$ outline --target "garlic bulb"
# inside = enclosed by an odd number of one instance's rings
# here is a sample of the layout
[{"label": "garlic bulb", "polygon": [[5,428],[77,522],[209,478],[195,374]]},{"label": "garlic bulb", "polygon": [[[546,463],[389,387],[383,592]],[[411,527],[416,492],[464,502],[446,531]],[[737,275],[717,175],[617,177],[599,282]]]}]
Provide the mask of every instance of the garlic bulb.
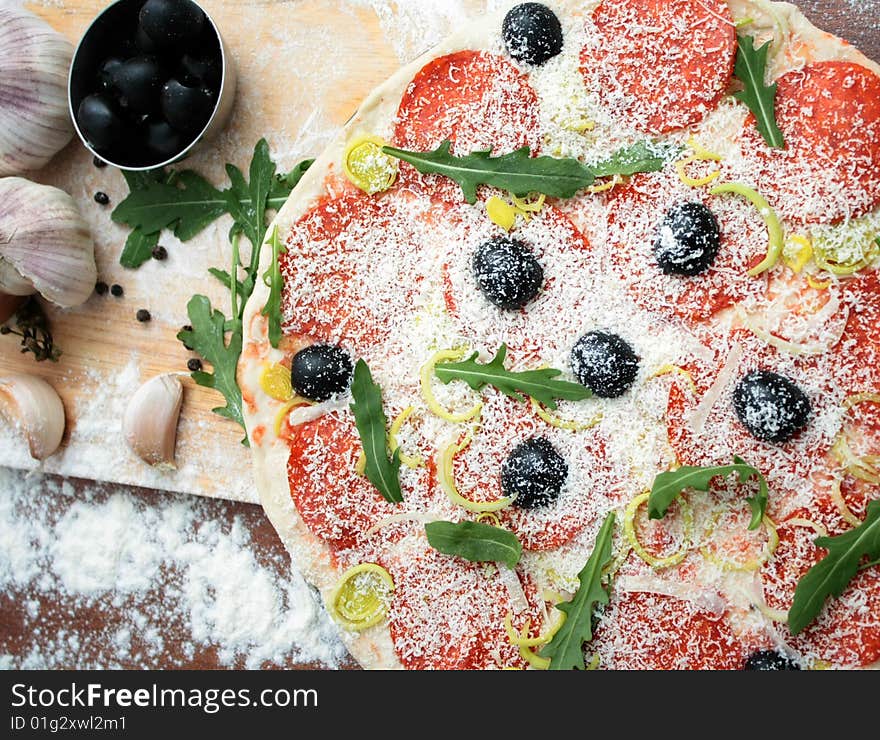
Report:
[{"label": "garlic bulb", "polygon": [[123,417],[123,434],[128,445],[137,456],[150,465],[162,469],[176,469],[174,464],[177,427],[182,401],[183,388],[178,378],[174,375],[167,374],[157,376],[143,384],[130,399]]},{"label": "garlic bulb", "polygon": [[30,454],[35,460],[42,460],[54,453],[61,443],[65,426],[65,414],[62,402],[58,394],[51,385],[39,377],[26,375],[14,375],[0,378],[0,417],[21,429],[28,443]]},{"label": "garlic bulb", "polygon": [[22,9],[0,7],[0,176],[17,174],[42,167],[71,140],[73,133],[67,98],[67,79],[73,52],[71,44],[41,19]]},{"label": "garlic bulb", "polygon": [[44,297],[62,307],[76,306],[88,299],[94,289],[97,273],[94,257],[94,247],[88,227],[70,196],[57,188],[33,183],[20,177],[0,178],[0,293],[11,295],[28,295],[38,292]]}]

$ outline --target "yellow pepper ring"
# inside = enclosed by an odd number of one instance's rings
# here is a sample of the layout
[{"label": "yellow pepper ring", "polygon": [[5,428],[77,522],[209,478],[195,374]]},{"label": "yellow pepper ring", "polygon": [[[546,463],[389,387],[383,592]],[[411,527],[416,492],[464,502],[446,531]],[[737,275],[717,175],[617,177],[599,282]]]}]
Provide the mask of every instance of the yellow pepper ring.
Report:
[{"label": "yellow pepper ring", "polygon": [[719,177],[721,173],[720,169],[714,170],[702,178],[694,178],[689,176],[686,169],[688,165],[695,161],[699,161],[697,155],[691,155],[674,163],[675,168],[680,180],[685,184],[691,187],[701,187],[707,185]]},{"label": "yellow pepper ring", "polygon": [[543,634],[533,638],[528,637],[526,631],[526,636],[517,633],[512,624],[512,615],[509,611],[504,619],[504,624],[510,644],[519,647],[537,647],[549,643],[563,625],[567,615],[560,610],[556,610],[560,616],[555,623]]},{"label": "yellow pepper ring", "polygon": [[[416,409],[411,405],[401,411],[391,424],[388,435],[388,444],[389,450],[392,454],[398,449],[399,445],[396,437],[403,425]],[[400,456],[401,462],[411,469],[416,469],[424,466],[424,459],[420,456],[409,456],[401,451]]]},{"label": "yellow pepper ring", "polygon": [[270,397],[276,400],[285,402],[291,400],[294,394],[292,386],[290,370],[279,363],[275,363],[264,366],[260,376],[259,383],[262,390]]},{"label": "yellow pepper ring", "polygon": [[695,382],[691,373],[678,365],[667,364],[660,367],[648,376],[648,380],[670,374],[676,374],[684,378],[688,383],[689,388],[693,394],[697,394],[697,388]]},{"label": "yellow pepper ring", "polygon": [[461,360],[466,354],[466,350],[447,349],[436,352],[422,367],[420,371],[420,384],[422,395],[429,409],[440,418],[455,423],[465,422],[473,419],[479,415],[482,409],[482,401],[478,403],[468,411],[457,413],[449,411],[441,406],[434,395],[431,384],[435,366],[441,362]]},{"label": "yellow pepper ring", "polygon": [[687,555],[693,532],[693,512],[686,499],[681,496],[677,499],[681,508],[684,531],[684,540],[679,551],[669,556],[658,558],[647,551],[638,538],[635,528],[635,517],[640,506],[648,501],[650,495],[650,491],[645,491],[630,501],[625,510],[624,523],[624,533],[634,552],[643,560],[654,569],[661,569],[670,567],[681,563]]},{"label": "yellow pepper ring", "polygon": [[768,228],[768,251],[764,259],[757,265],[748,271],[748,276],[756,276],[773,268],[778,261],[782,253],[784,245],[784,231],[776,213],[764,197],[755,190],[741,183],[724,183],[713,188],[708,192],[712,195],[718,195],[728,193],[739,195],[747,199],[758,211]]},{"label": "yellow pepper ring", "polygon": [[[757,570],[773,556],[779,543],[779,539],[776,525],[766,514],[761,520],[768,533],[768,540],[760,557],[752,559],[742,563],[720,556],[706,545],[701,547],[700,552],[707,561],[715,565],[725,572],[752,572]],[[706,533],[706,537],[710,537],[718,521],[720,514],[716,512]]]},{"label": "yellow pepper ring", "polygon": [[330,599],[331,615],[341,624],[348,629],[360,631],[379,623],[386,616],[388,599],[394,588],[394,582],[387,570],[375,563],[362,563],[347,570],[342,576]]},{"label": "yellow pepper ring", "polygon": [[587,423],[581,423],[564,419],[548,410],[538,401],[534,398],[530,396],[530,405],[537,415],[548,424],[554,427],[571,431],[584,431],[592,428],[599,424],[602,420],[603,416],[601,412]]},{"label": "yellow pepper ring", "polygon": [[381,138],[373,136],[361,136],[355,138],[347,145],[343,157],[343,169],[348,179],[357,187],[370,195],[389,189],[395,183],[398,173],[398,167],[397,160],[384,153],[381,148],[387,144]]},{"label": "yellow pepper ring", "polygon": [[[550,659],[539,656],[527,646],[522,644],[518,646],[520,655],[531,667],[540,670],[548,670],[550,666]],[[531,620],[527,619],[526,623],[521,631],[520,636],[521,640],[525,641],[529,639],[528,634],[530,628]]]},{"label": "yellow pepper ring", "polygon": [[797,274],[800,274],[803,269],[813,256],[813,249],[810,241],[806,236],[794,234],[788,237],[789,242],[795,244],[798,248],[794,255],[794,259],[789,259],[783,252],[783,260],[790,269]]},{"label": "yellow pepper ring", "polygon": [[508,232],[513,228],[516,222],[517,208],[503,200],[497,196],[491,196],[486,203],[486,211],[489,218],[492,222]]},{"label": "yellow pepper ring", "polygon": [[832,483],[830,496],[832,500],[838,508],[843,519],[852,526],[857,527],[863,523],[852,511],[846,503],[843,497],[841,489],[841,485],[839,480],[834,480]]},{"label": "yellow pepper ring", "polygon": [[314,405],[314,402],[308,400],[297,396],[288,401],[278,412],[275,418],[274,429],[276,437],[280,437],[281,429],[285,419],[294,408],[304,405]]},{"label": "yellow pepper ring", "polygon": [[693,136],[688,139],[687,147],[693,151],[695,159],[705,161],[722,161],[723,157],[716,153],[709,151],[699,144]]},{"label": "yellow pepper ring", "polygon": [[462,496],[458,491],[454,475],[454,456],[468,447],[473,439],[473,431],[469,430],[465,438],[460,444],[452,443],[441,450],[437,470],[438,480],[442,488],[452,502],[474,513],[494,512],[504,509],[512,503],[513,497],[505,497],[489,502],[475,502]]}]

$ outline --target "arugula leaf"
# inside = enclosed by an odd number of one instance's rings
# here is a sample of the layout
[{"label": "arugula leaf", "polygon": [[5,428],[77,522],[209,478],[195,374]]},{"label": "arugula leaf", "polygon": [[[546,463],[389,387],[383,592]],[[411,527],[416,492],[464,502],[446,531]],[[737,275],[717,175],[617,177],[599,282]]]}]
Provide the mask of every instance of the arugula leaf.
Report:
[{"label": "arugula leaf", "polygon": [[608,604],[610,596],[609,589],[603,586],[603,569],[611,559],[615,515],[612,511],[606,517],[597,536],[592,553],[578,576],[580,585],[572,601],[557,604],[556,608],[565,613],[566,617],[565,621],[549,643],[540,651],[542,656],[550,659],[550,670],[585,669],[583,650],[583,644],[593,639],[592,622],[595,607],[600,604]]},{"label": "arugula leaf", "polygon": [[494,358],[487,364],[480,364],[477,360],[479,353],[475,352],[469,359],[460,362],[440,363],[435,366],[435,374],[445,385],[456,379],[465,381],[471,388],[478,391],[487,385],[492,385],[506,395],[518,401],[525,401],[524,396],[529,396],[551,409],[557,409],[556,398],[575,401],[583,400],[592,396],[592,392],[578,383],[554,379],[563,371],[551,368],[519,372],[507,371],[504,366],[507,350],[506,344],[502,344]]},{"label": "arugula leaf", "polygon": [[[160,236],[159,230],[149,234],[138,226],[132,230],[128,236],[120,256],[120,264],[127,268],[137,268],[152,257],[152,251],[158,244]],[[163,170],[150,170],[152,171],[136,172],[122,171],[131,192],[147,189],[159,182],[164,182],[168,177]]]},{"label": "arugula leaf", "polygon": [[413,165],[420,172],[446,175],[461,186],[466,201],[471,204],[476,202],[477,186],[488,185],[507,190],[518,196],[524,196],[535,191],[551,197],[572,198],[578,191],[593,184],[596,178],[618,174],[623,175],[660,170],[673,154],[673,149],[650,142],[641,142],[621,150],[608,159],[589,167],[575,158],[533,157],[527,146],[505,155],[492,156],[490,150],[478,151],[460,157],[450,154],[451,141],[446,140],[436,149],[429,152],[406,151],[387,146],[383,147],[383,152]]},{"label": "arugula leaf", "polygon": [[121,266],[132,269],[139,267],[148,260],[151,259],[153,250],[158,244],[160,236],[160,232],[146,233],[140,228],[136,228],[129,233],[119,259]]},{"label": "arugula leaf", "polygon": [[654,143],[650,141],[640,141],[635,144],[620,150],[609,158],[589,168],[596,178],[617,175],[631,175],[641,172],[654,172],[662,170],[665,164],[682,151],[680,147]]},{"label": "arugula leaf", "polygon": [[278,228],[277,225],[267,243],[272,247],[272,260],[269,268],[264,274],[264,279],[270,287],[270,294],[261,312],[262,315],[268,317],[268,337],[273,348],[277,348],[281,338],[281,304],[283,285],[279,262],[280,254],[286,252],[286,248],[282,244],[278,236]]},{"label": "arugula leaf", "polygon": [[502,528],[471,521],[455,523],[444,521],[437,521],[425,524],[425,530],[430,546],[444,554],[458,556],[472,562],[500,561],[513,568],[518,564],[522,551],[522,545],[513,533]]},{"label": "arugula leaf", "polygon": [[111,215],[113,221],[126,224],[147,234],[159,233],[163,228],[172,228],[177,237],[185,241],[198,234],[201,230],[226,212],[224,195],[211,185],[200,175],[192,171],[185,170],[152,182],[134,190],[116,207]]},{"label": "arugula leaf", "polygon": [[177,334],[177,338],[198,353],[213,366],[213,373],[202,371],[193,372],[192,377],[198,385],[218,390],[222,393],[227,405],[213,409],[214,413],[232,420],[244,427],[242,408],[242,395],[236,380],[236,369],[242,346],[242,336],[240,332],[233,332],[226,343],[226,317],[218,310],[212,308],[208,298],[201,295],[194,295],[188,303],[187,310],[192,330],[182,330]]},{"label": "arugula leaf", "polygon": [[649,518],[660,519],[664,517],[669,507],[685,488],[691,488],[702,491],[709,491],[712,479],[719,476],[724,477],[734,473],[738,473],[740,483],[744,483],[754,476],[759,482],[759,492],[753,497],[746,498],[753,514],[748,528],[753,531],[761,525],[768,502],[768,485],[762,473],[756,468],[747,464],[744,460],[735,456],[733,465],[711,467],[683,466],[675,470],[658,474],[655,478],[648,502]]},{"label": "arugula leaf", "polygon": [[839,597],[859,570],[862,558],[880,559],[880,501],[873,501],[868,504],[866,519],[857,527],[836,537],[820,537],[815,540],[816,546],[827,549],[829,554],[810,569],[800,580],[796,588],[792,605],[788,615],[788,625],[792,634],[796,635],[808,626],[820,612],[828,596]]},{"label": "arugula leaf", "polygon": [[[277,199],[282,198],[286,200],[293,188],[297,185],[304,175],[314,162],[314,158],[301,161],[292,170],[285,174],[277,174],[269,198],[270,207],[274,207],[273,202]],[[284,205],[282,201],[279,205]]]},{"label": "arugula leaf", "polygon": [[553,197],[569,198],[595,181],[595,174],[577,159],[564,159],[545,156],[531,157],[529,147],[524,147],[508,154],[493,157],[490,150],[476,152],[460,157],[452,155],[450,151],[451,142],[446,140],[436,150],[429,152],[412,152],[385,146],[382,152],[412,164],[422,174],[434,173],[445,175],[456,181],[461,187],[466,201],[470,204],[476,203],[476,194],[478,185],[489,185],[513,192],[516,196],[526,196],[533,191]]},{"label": "arugula leaf", "polygon": [[775,98],[777,86],[775,82],[769,85],[764,84],[767,62],[767,56],[771,42],[769,41],[759,48],[755,50],[753,37],[746,35],[738,35],[738,48],[735,63],[734,74],[745,86],[744,90],[734,93],[735,98],[746,105],[755,117],[758,129],[767,144],[774,148],[785,148],[784,138],[775,118]]},{"label": "arugula leaf", "polygon": [[355,418],[355,422],[361,441],[366,460],[365,475],[389,503],[403,503],[403,497],[399,481],[400,457],[400,448],[396,449],[389,460],[387,452],[387,419],[383,409],[381,389],[373,380],[370,370],[363,359],[359,359],[355,366],[351,389],[353,402],[350,406]]}]

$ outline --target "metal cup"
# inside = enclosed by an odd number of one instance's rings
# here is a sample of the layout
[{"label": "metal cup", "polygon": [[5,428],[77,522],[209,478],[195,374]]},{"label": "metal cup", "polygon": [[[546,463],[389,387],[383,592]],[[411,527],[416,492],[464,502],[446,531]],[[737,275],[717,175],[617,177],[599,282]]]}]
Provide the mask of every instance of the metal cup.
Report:
[{"label": "metal cup", "polygon": [[71,64],[68,82],[68,101],[71,118],[77,134],[85,147],[96,157],[106,163],[123,170],[134,171],[145,171],[163,167],[182,160],[200,148],[203,142],[212,138],[224,128],[232,111],[235,95],[237,79],[235,67],[216,23],[209,13],[202,8],[207,20],[217,37],[222,72],[217,100],[210,118],[202,130],[177,154],[167,160],[135,165],[113,161],[108,154],[97,151],[91,146],[78,125],[76,112],[83,98],[94,92],[98,68],[106,53],[105,38],[119,35],[119,29],[131,24],[132,19],[136,17],[145,0],[117,0],[96,17],[85,32],[76,49]]}]

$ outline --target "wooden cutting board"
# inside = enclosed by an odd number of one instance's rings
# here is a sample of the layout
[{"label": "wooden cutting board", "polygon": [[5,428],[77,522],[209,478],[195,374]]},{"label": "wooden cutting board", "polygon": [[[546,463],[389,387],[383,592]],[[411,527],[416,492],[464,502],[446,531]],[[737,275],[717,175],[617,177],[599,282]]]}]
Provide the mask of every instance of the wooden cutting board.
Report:
[{"label": "wooden cutting board", "polygon": [[[124,286],[123,297],[93,296],[84,306],[68,311],[47,309],[56,339],[64,354],[58,364],[34,363],[30,355],[19,355],[14,337],[0,337],[0,376],[19,371],[44,376],[62,395],[69,421],[62,450],[43,464],[45,470],[66,475],[255,502],[248,451],[239,444],[242,430],[209,411],[223,400],[214,392],[195,386],[186,374],[187,352],[174,337],[186,320],[185,304],[193,293],[204,293],[228,313],[224,291],[207,273],[209,267],[229,264],[228,222],[222,220],[185,245],[166,235],[161,242],[170,253],[166,262],[151,261],[135,272],[119,267],[117,258],[127,232],[110,221],[111,206],[102,208],[93,201],[95,191],[106,191],[114,205],[127,193],[122,176],[112,169],[96,170],[84,148],[75,140],[33,179],[63,188],[77,200],[93,231],[100,279]],[[439,4],[425,0],[330,0],[202,0],[218,24],[239,70],[238,94],[232,121],[224,133],[185,163],[221,187],[226,182],[223,167],[227,161],[246,169],[254,143],[265,135],[282,170],[304,158],[316,156],[350,116],[367,93],[405,62],[496,2],[468,0]],[[124,446],[119,423],[127,401],[141,382],[163,372],[181,372],[186,392],[178,439],[178,472],[161,474],[140,463]],[[875,0],[804,0],[799,3],[817,25],[849,39],[870,56],[880,59],[880,4]],[[27,6],[76,43],[95,15],[108,4],[99,0],[29,2]],[[27,468],[35,466],[13,428],[0,429],[0,465]],[[143,307],[153,314],[150,323],[137,323],[135,313]]]}]

